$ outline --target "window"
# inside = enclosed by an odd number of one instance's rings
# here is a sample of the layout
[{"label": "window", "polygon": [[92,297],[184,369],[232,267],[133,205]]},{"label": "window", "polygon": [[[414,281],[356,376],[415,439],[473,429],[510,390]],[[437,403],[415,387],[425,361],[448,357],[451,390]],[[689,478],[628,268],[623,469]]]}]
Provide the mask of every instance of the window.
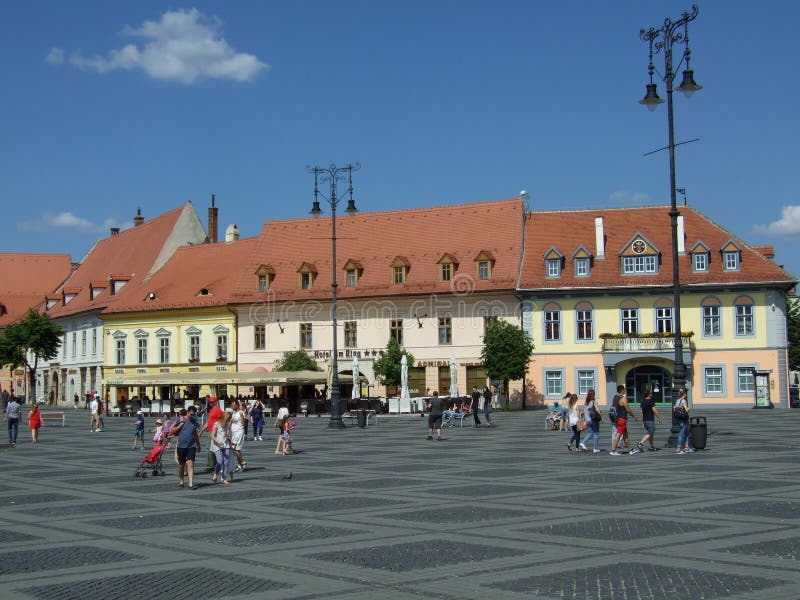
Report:
[{"label": "window", "polygon": [[560,277],[561,273],[561,260],[556,258],[557,259],[546,259],[546,277],[551,278],[556,278]]},{"label": "window", "polygon": [[723,393],[723,372],[722,367],[706,367],[704,370],[704,388],[706,394],[719,394]]},{"label": "window", "polygon": [[656,307],[656,329],[658,333],[673,333],[673,311],[672,307]]},{"label": "window", "polygon": [[313,339],[312,338],[312,323],[300,323],[300,347],[306,349],[312,348]]},{"label": "window", "polygon": [[74,359],[76,357],[77,341],[77,334],[76,332],[72,332],[71,341],[71,355]]},{"label": "window", "polygon": [[148,360],[148,341],[146,337],[138,337],[137,340],[137,352],[138,364],[143,365],[147,364]]},{"label": "window", "polygon": [[170,360],[170,337],[164,336],[159,338],[160,362],[162,364],[168,364]]},{"label": "window", "polygon": [[452,277],[452,264],[448,263],[444,263],[440,265],[440,269],[441,281],[446,282],[451,281]]},{"label": "window", "polygon": [[574,261],[575,277],[585,277],[589,276],[590,269],[589,258],[576,258]]},{"label": "window", "polygon": [[126,352],[126,343],[124,339],[116,339],[116,361],[117,365],[124,365],[126,361],[125,350]]},{"label": "window", "polygon": [[228,360],[228,338],[227,334],[219,334],[216,336],[217,342],[216,341],[217,351],[217,360]]},{"label": "window", "polygon": [[578,384],[578,394],[584,398],[590,389],[595,389],[595,370],[577,370]]},{"label": "window", "polygon": [[478,280],[486,280],[490,279],[490,261],[478,261]]},{"label": "window", "polygon": [[258,277],[258,291],[267,291],[269,283],[268,274],[259,274]]},{"label": "window", "polygon": [[623,264],[623,274],[629,274],[652,273],[657,273],[657,263],[656,256],[626,256],[622,258]]},{"label": "window", "polygon": [[545,370],[546,394],[549,396],[561,396],[563,393],[563,372],[560,370]]},{"label": "window", "polygon": [[191,362],[199,362],[200,358],[200,335],[191,335],[189,338],[189,358]]},{"label": "window", "polygon": [[403,322],[400,318],[396,320],[390,320],[390,339],[395,340],[398,344],[402,346],[403,342]]},{"label": "window", "polygon": [[344,344],[346,348],[357,348],[357,323],[354,321],[346,321],[344,324]]},{"label": "window", "polygon": [[393,284],[398,285],[405,283],[405,267],[401,266],[393,266]]},{"label": "window", "polygon": [[755,391],[755,368],[748,366],[746,367],[737,367],[737,391],[741,394],[752,395]]},{"label": "window", "polygon": [[265,349],[265,325],[254,325],[254,349],[259,350]]},{"label": "window", "polygon": [[300,286],[301,290],[310,290],[312,282],[312,273],[308,272],[300,272]]},{"label": "window", "polygon": [[708,271],[708,255],[705,253],[697,253],[693,255],[693,270],[696,272],[704,272]]},{"label": "window", "polygon": [[82,333],[81,338],[81,355],[84,356],[86,355],[87,345],[87,335],[85,330],[84,330],[80,333]]},{"label": "window", "polygon": [[95,355],[97,351],[97,330],[96,328],[92,330],[92,355]]},{"label": "window", "polygon": [[739,255],[738,251],[727,251],[723,253],[723,269],[727,271],[735,271],[739,270]]},{"label": "window", "polygon": [[438,322],[439,344],[442,345],[447,345],[452,344],[452,325],[450,315],[445,317],[439,317]]},{"label": "window", "polygon": [[345,287],[356,287],[357,279],[357,269],[348,269],[345,273]]},{"label": "window", "polygon": [[591,308],[583,304],[576,309],[576,313],[577,339],[583,341],[593,340],[593,312]]},{"label": "window", "polygon": [[638,334],[638,308],[621,308],[622,333],[627,334]]},{"label": "window", "polygon": [[721,335],[720,322],[720,305],[708,305],[702,306],[703,314],[703,337],[718,337]]},{"label": "window", "polygon": [[737,336],[752,336],[754,333],[753,307],[749,300],[749,299],[736,304],[735,309],[735,330]]},{"label": "window", "polygon": [[545,341],[561,341],[560,328],[560,318],[561,310],[544,310],[544,323]]}]

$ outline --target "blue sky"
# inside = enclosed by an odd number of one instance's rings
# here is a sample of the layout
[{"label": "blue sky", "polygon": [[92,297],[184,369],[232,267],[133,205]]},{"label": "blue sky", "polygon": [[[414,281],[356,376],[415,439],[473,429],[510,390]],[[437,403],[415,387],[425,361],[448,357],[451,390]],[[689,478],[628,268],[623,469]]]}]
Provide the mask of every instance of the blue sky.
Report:
[{"label": "blue sky", "polygon": [[[110,226],[129,226],[138,206],[147,219],[192,200],[204,221],[211,193],[216,194],[222,228],[235,222],[244,236],[256,236],[264,220],[301,217],[311,208],[313,181],[305,165],[360,162],[363,167],[355,176],[356,201],[362,212],[510,198],[527,189],[534,209],[605,207],[669,203],[668,154],[642,155],[667,144],[666,106],[651,114],[638,104],[647,83],[647,47],[638,38],[640,28],[656,26],[690,8],[690,1],[407,1],[199,2],[188,3],[83,1],[39,2],[7,0],[0,9],[0,51],[4,93],[0,115],[0,191],[6,213],[0,252],[67,252],[79,261]],[[793,28],[800,19],[800,2],[777,0],[761,6],[741,0],[706,0],[690,29],[693,70],[703,89],[690,100],[675,94],[676,141],[701,139],[677,149],[677,187],[686,188],[689,203],[751,244],[774,244],[778,262],[800,276],[800,176],[800,121],[794,116],[799,92]],[[467,235],[497,235],[503,232],[463,232]]]}]

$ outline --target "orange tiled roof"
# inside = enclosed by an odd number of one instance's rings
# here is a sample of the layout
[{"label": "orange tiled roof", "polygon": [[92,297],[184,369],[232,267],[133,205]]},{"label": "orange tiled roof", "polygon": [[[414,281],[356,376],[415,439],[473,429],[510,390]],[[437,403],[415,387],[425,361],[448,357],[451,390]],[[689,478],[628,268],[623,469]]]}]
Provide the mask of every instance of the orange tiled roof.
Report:
[{"label": "orange tiled roof", "polygon": [[[527,223],[525,238],[525,254],[520,279],[520,289],[597,288],[643,286],[671,286],[673,278],[671,228],[668,206],[638,208],[533,212]],[[682,285],[723,284],[773,282],[790,285],[795,282],[795,278],[764,256],[762,247],[757,251],[691,207],[683,206],[680,211],[684,218],[685,255],[679,257],[680,280]],[[658,273],[637,275],[622,275],[620,253],[637,233],[662,253]],[[740,270],[728,272],[722,270],[722,258],[719,251],[728,241],[735,241],[741,250]],[[571,255],[582,245],[594,256],[589,277],[575,277]],[[566,259],[560,278],[546,278],[544,254],[552,247],[557,248]],[[694,273],[690,251],[699,242],[703,242],[710,250],[710,261],[708,273]],[[603,217],[603,228],[605,236],[605,259],[598,261],[595,229],[595,217]]]},{"label": "orange tiled roof", "polygon": [[[126,295],[126,288],[147,276],[184,211],[193,209],[189,203],[143,223],[98,241],[77,269],[58,292],[74,289],[81,290],[66,306],[60,302],[46,312],[53,318],[67,316],[91,310],[103,309]],[[101,288],[95,299],[91,298],[91,287],[98,288],[98,282],[108,282],[110,277],[130,281],[115,295],[109,287]]]},{"label": "orange tiled roof", "polygon": [[[521,198],[510,200],[337,216],[337,269],[338,297],[345,298],[460,292],[470,290],[513,290],[516,285],[521,249],[523,208]],[[238,301],[325,299],[331,297],[332,266],[331,237],[331,219],[324,217],[266,222],[259,236],[255,250],[242,274],[235,296]],[[475,257],[480,248],[494,257],[490,280],[477,280]],[[454,282],[440,282],[439,261],[447,253],[459,262]],[[299,290],[298,270],[303,263],[313,264],[317,270],[311,290]],[[260,265],[271,265],[275,272],[267,292],[258,292],[255,273]],[[399,257],[409,265],[406,283],[393,286],[391,264]],[[355,287],[346,287],[343,268],[348,261],[354,261],[362,267]]]},{"label": "orange tiled roof", "polygon": [[257,238],[250,238],[228,243],[205,244],[180,247],[164,266],[145,282],[140,280],[135,284],[128,284],[125,288],[126,293],[106,309],[102,314],[223,306],[229,303],[243,267],[248,261],[255,247]]},{"label": "orange tiled roof", "polygon": [[41,306],[46,295],[50,294],[68,278],[73,268],[69,254],[40,254],[0,253],[0,308],[0,328],[24,318],[30,308],[37,308]]}]

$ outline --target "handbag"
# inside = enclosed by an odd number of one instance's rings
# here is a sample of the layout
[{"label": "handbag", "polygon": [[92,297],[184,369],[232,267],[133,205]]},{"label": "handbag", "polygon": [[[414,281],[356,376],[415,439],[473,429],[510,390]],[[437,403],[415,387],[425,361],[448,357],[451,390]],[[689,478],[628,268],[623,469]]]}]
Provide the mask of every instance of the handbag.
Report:
[{"label": "handbag", "polygon": [[581,431],[585,431],[587,428],[587,424],[585,420],[580,420],[578,424],[578,429]]},{"label": "handbag", "polygon": [[673,408],[673,417],[679,420],[689,420],[689,414],[684,405],[679,405]]}]

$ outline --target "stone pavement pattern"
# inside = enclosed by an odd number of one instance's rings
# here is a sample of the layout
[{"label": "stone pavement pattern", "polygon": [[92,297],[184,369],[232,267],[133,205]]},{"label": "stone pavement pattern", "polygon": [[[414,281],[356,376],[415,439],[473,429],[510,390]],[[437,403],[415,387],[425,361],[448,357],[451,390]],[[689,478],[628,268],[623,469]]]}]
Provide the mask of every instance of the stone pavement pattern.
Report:
[{"label": "stone pavement pattern", "polygon": [[[678,457],[670,450],[617,457],[566,452],[568,433],[543,431],[544,412],[496,413],[497,429],[448,429],[443,442],[425,440],[425,423],[417,417],[388,417],[365,430],[325,431],[326,418],[298,419],[295,457],[274,456],[274,435],[263,442],[248,442],[245,451],[249,466],[231,486],[211,485],[208,474],[199,475],[200,490],[179,489],[170,450],[165,454],[166,477],[133,478],[144,452],[129,450],[134,431],[128,418],[106,419],[105,431],[89,434],[86,412],[68,412],[66,428],[44,428],[39,446],[30,445],[28,430],[21,431],[18,447],[0,449],[3,483],[0,489],[0,600],[103,600],[145,598],[150,600],[285,599],[564,598],[630,600],[800,598],[800,485],[795,440],[800,412],[739,410],[709,412],[708,450]],[[603,424],[600,437],[608,450],[608,426]],[[656,438],[663,444],[668,427],[661,426]]]}]

